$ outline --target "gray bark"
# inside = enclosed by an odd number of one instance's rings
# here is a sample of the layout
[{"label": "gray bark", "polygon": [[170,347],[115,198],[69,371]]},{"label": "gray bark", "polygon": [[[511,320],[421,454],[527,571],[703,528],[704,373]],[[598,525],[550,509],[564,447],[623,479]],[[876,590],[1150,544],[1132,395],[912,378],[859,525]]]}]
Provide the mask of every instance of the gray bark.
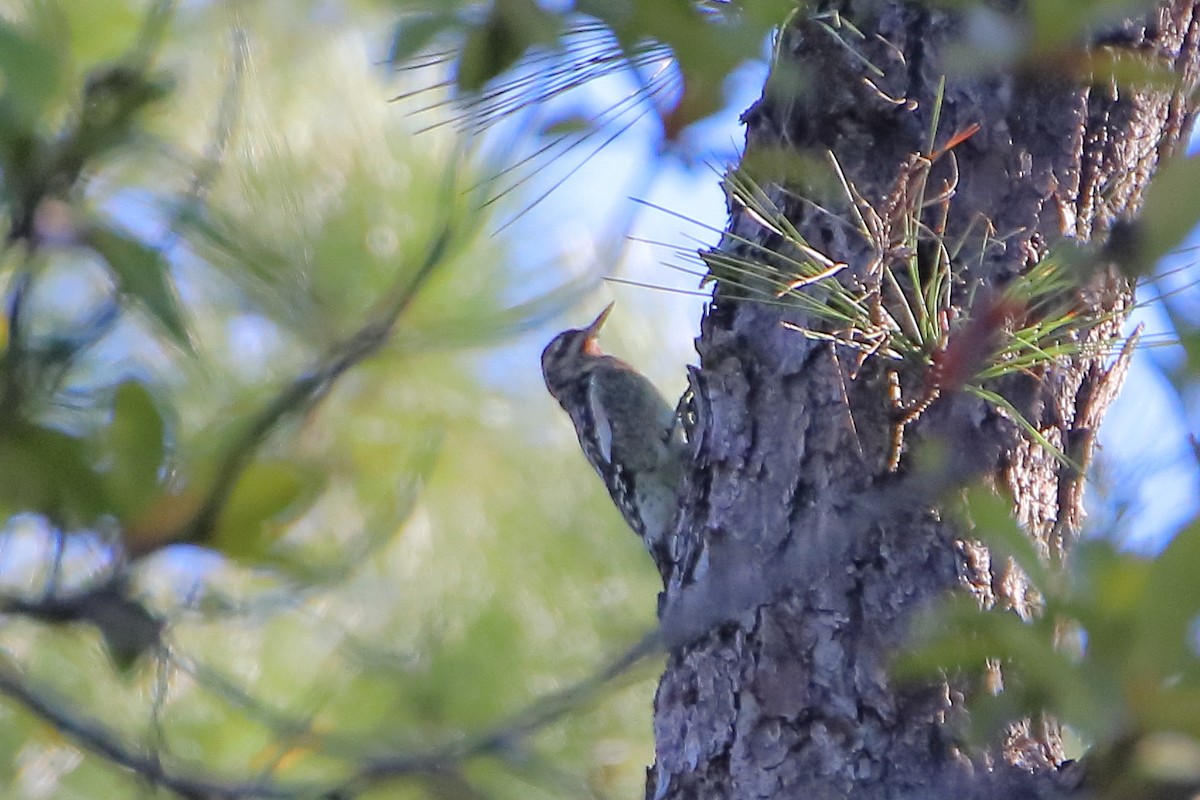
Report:
[{"label": "gray bark", "polygon": [[[959,741],[964,689],[956,683],[900,688],[888,676],[888,659],[902,643],[912,614],[949,590],[972,592],[982,604],[1036,614],[1036,601],[1018,570],[991,558],[944,514],[947,491],[975,476],[1011,492],[1017,517],[1044,553],[1068,548],[1082,518],[1080,475],[1064,467],[997,408],[962,392],[946,393],[908,427],[899,470],[887,469],[893,420],[885,371],[875,357],[858,366],[851,350],[801,336],[780,322],[814,323],[798,311],[750,300],[719,284],[697,340],[701,366],[692,374],[696,414],[673,569],[661,603],[663,627],[672,650],[655,702],[656,763],[648,774],[647,798],[1051,796],[1067,789],[1056,725],[1015,721],[1007,738],[985,754],[965,752]],[[1103,47],[1173,68],[1180,84],[1134,91],[1106,82],[1086,87],[1072,80],[1061,63],[1031,63],[1019,72],[948,76],[937,142],[977,122],[980,132],[954,148],[959,178],[947,225],[947,239],[970,235],[972,221],[991,220],[995,239],[967,269],[955,303],[1024,273],[1063,237],[1102,242],[1117,221],[1133,216],[1156,164],[1186,136],[1194,111],[1187,99],[1196,74],[1198,3],[1175,2],[1106,34]],[[949,51],[967,29],[961,14],[904,3],[833,3],[866,35],[855,47],[884,73],[867,84],[864,64],[804,12],[781,33],[778,62],[761,100],[747,112],[747,159],[772,150],[817,156],[831,151],[855,187],[876,208],[884,208],[912,154],[926,150],[937,88]],[[1122,380],[1124,361],[1079,355],[996,386],[1061,450],[1086,464],[1098,423]],[[832,194],[760,173],[757,177],[813,246],[864,275],[878,251],[806,199],[849,217],[850,207]],[[1101,269],[1086,298],[1093,307],[1121,311],[1131,302],[1128,287],[1113,271]],[[738,238],[771,243],[756,220],[734,207],[724,250],[744,249]],[[939,441],[945,457],[935,469],[915,468],[916,451]],[[906,399],[919,394],[924,375],[905,372],[900,379]]]}]

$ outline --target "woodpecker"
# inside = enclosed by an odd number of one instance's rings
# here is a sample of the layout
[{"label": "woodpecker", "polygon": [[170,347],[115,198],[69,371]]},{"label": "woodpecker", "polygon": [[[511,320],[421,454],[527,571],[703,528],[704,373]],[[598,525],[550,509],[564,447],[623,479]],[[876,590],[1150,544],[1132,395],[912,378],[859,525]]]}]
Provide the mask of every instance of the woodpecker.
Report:
[{"label": "woodpecker", "polygon": [[541,361],[544,380],[550,393],[570,416],[585,456],[603,480],[612,499],[629,526],[639,535],[664,577],[671,561],[669,538],[677,508],[683,463],[683,434],[675,412],[650,381],[625,362],[601,351],[596,339],[612,308],[612,303],[585,329],[569,329],[557,335],[543,351]]}]

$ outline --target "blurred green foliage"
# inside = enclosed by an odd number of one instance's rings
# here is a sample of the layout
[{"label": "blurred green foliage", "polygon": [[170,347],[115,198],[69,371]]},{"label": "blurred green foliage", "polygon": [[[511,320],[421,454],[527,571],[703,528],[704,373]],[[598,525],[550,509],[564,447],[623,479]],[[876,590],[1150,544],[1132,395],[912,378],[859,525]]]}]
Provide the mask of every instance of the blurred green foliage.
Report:
[{"label": "blurred green foliage", "polygon": [[[665,47],[673,58],[673,66],[678,72],[678,87],[668,102],[656,107],[665,141],[674,141],[684,128],[720,110],[725,104],[724,85],[730,74],[743,63],[761,56],[768,35],[799,4],[792,0],[741,0],[735,3],[682,0],[613,3],[587,0],[571,3],[540,3],[535,0],[498,0],[478,5],[449,2],[423,4],[396,3],[407,12],[396,27],[390,58],[402,63],[428,51],[433,44],[453,34],[459,37],[452,55],[455,88],[464,95],[495,90],[522,58],[541,52],[561,50],[582,16],[602,25],[613,45],[627,60],[636,62],[648,48]],[[580,63],[580,72],[586,72],[586,64]]]},{"label": "blurred green foliage", "polygon": [[[653,625],[655,572],[581,457],[536,378],[537,363],[504,364],[514,381],[485,381],[481,350],[578,294],[555,294],[517,306],[503,298],[526,296],[472,189],[490,174],[455,138],[434,132],[415,137],[401,110],[386,103],[411,78],[382,67],[394,4],[269,1],[249,5],[15,2],[0,5],[0,213],[9,232],[0,266],[5,307],[0,338],[0,603],[0,684],[22,686],[133,753],[154,754],[168,773],[211,780],[335,786],[373,760],[443,753],[444,764],[362,787],[362,797],[550,797],[634,794],[650,759],[650,668],[636,671],[604,696],[535,732],[480,745],[483,760],[463,761],[459,747],[598,669]],[[143,783],[88,749],[96,743],[26,702],[0,702],[0,793],[15,798],[131,797]]]},{"label": "blurred green foliage", "polygon": [[1048,713],[1071,730],[1088,749],[1091,779],[1106,797],[1142,797],[1153,788],[1200,781],[1200,660],[1197,653],[1197,621],[1200,617],[1200,586],[1194,578],[1200,560],[1200,525],[1194,522],[1176,535],[1161,553],[1153,557],[1122,551],[1112,540],[1086,539],[1072,550],[1069,569],[1046,563],[1016,526],[1006,501],[980,488],[971,493],[964,506],[980,539],[993,547],[993,563],[1002,564],[1005,556],[1032,578],[1042,613],[1027,621],[1008,609],[980,610],[975,599],[962,596],[946,603],[923,620],[923,643],[899,661],[900,674],[918,678],[944,672],[975,679],[979,688],[990,683],[994,663],[1001,667],[1003,692],[981,692],[972,704],[972,730],[963,732],[978,743],[993,739],[1012,720]]},{"label": "blurred green foliage", "polygon": [[[1156,554],[1130,552],[1115,531],[1095,529],[1063,557],[1039,552],[1013,519],[1011,501],[979,486],[966,493],[961,511],[966,529],[990,548],[994,569],[1024,573],[1032,584],[1030,603],[1038,615],[1025,620],[1010,608],[980,608],[976,597],[950,597],[919,621],[917,642],[897,660],[897,674],[906,679],[954,678],[974,688],[965,740],[975,744],[994,742],[1014,720],[1047,716],[1063,725],[1085,767],[1086,786],[1104,798],[1191,795],[1200,783],[1200,584],[1195,577],[1200,558],[1200,517],[1193,516]],[[1167,390],[1182,409],[1193,403],[1200,380],[1193,255],[1187,243],[1195,237],[1200,212],[1195,193],[1198,160],[1180,151],[1162,159],[1137,217],[1118,221],[1098,256],[1113,263],[1145,293],[1139,305],[1151,305],[1170,321],[1172,349],[1182,351],[1165,373]],[[1140,9],[1145,3],[1115,3],[1089,9],[1089,14],[1058,33],[1028,39],[1021,60],[1068,54],[1070,38],[1103,26],[1111,17]],[[1168,88],[1180,79],[1154,62],[1121,65],[1118,55],[1109,64],[1095,59],[1084,61],[1130,91],[1145,87]],[[1192,438],[1190,471],[1200,466],[1200,450]],[[1161,266],[1167,256],[1182,256],[1171,270]],[[1038,11],[1028,23],[1044,27],[1048,21]],[[1158,502],[1177,502],[1169,491]],[[1046,4],[1047,10],[1073,4]]]},{"label": "blurred green foliage", "polygon": [[[653,624],[654,571],[579,455],[570,430],[536,380],[536,363],[501,363],[505,381],[484,380],[482,349],[574,296],[566,291],[520,305],[504,299],[525,296],[503,239],[489,236],[476,188],[492,174],[454,138],[435,130],[418,137],[388,98],[411,88],[376,65],[414,55],[453,35],[451,92],[479,92],[525,55],[560,44],[572,17],[554,4],[501,0],[486,6],[307,0],[166,4],[5,1],[0,4],[0,213],[8,232],[0,259],[0,516],[0,689],[0,786],[12,798],[151,796],[130,772],[97,755],[86,724],[176,776],[331,786],[387,759],[413,761],[404,779],[363,786],[362,797],[554,797],[638,795],[650,760],[651,665],[625,676],[620,686],[525,736],[521,713],[596,670]],[[1046,596],[1048,614],[1032,624],[963,605],[946,609],[910,668],[976,670],[990,658],[1005,661],[1009,690],[980,709],[981,726],[1046,707],[1100,747],[1196,742],[1195,587],[1188,579],[1195,541],[1190,529],[1156,561],[1088,543],[1069,574],[1046,569],[994,499],[974,498],[970,509],[980,537],[1015,556]],[[672,103],[657,108],[667,141],[717,107],[728,71],[757,52],[791,3],[745,3],[725,18],[691,2],[582,3],[631,58],[652,38],[673,50],[681,78]],[[1173,167],[1147,205],[1171,209],[1134,239],[1141,262],[1174,247],[1195,218],[1175,202],[1192,182],[1192,164]],[[20,699],[21,686],[51,699],[81,730]],[[1063,624],[1083,632],[1084,648],[1062,650]],[[1195,364],[1179,374],[1181,388],[1195,380]],[[1177,312],[1185,342],[1197,339]]]}]

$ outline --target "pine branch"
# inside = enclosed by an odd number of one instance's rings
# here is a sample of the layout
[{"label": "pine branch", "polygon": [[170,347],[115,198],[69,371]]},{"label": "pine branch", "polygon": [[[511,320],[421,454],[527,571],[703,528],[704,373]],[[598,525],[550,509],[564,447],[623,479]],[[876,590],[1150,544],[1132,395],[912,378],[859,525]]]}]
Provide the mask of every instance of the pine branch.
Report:
[{"label": "pine branch", "polygon": [[483,755],[501,755],[512,752],[521,742],[589,700],[601,688],[627,672],[644,659],[662,650],[658,630],[650,632],[603,669],[562,690],[545,696],[509,720],[474,737],[407,754],[364,758],[350,768],[352,777],[334,785],[311,782],[285,782],[270,780],[242,781],[184,773],[164,766],[158,756],[127,745],[116,731],[100,721],[77,713],[62,701],[31,687],[23,674],[7,663],[0,660],[0,692],[88,751],[129,770],[152,785],[169,790],[185,800],[236,800],[314,797],[335,798],[349,797],[370,786],[401,777],[443,777],[454,772],[465,762]]},{"label": "pine branch", "polygon": [[[443,263],[454,231],[448,226],[443,229],[416,271],[401,281],[394,296],[383,309],[347,338],[337,343],[311,368],[292,380],[251,420],[246,431],[231,447],[219,463],[212,485],[198,511],[176,535],[149,543],[152,550],[179,541],[203,542],[211,537],[223,509],[238,480],[270,436],[284,421],[296,414],[311,410],[325,398],[339,378],[352,368],[376,353],[387,343],[400,320],[437,267]],[[135,548],[130,551],[135,556],[145,555],[148,550]]]}]

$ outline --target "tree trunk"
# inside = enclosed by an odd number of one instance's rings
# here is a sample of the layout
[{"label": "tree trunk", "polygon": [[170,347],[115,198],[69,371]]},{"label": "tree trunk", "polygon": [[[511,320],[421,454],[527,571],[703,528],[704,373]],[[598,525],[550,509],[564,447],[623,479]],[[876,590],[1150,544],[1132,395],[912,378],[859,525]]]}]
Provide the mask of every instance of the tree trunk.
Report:
[{"label": "tree trunk", "polygon": [[[656,763],[648,775],[647,798],[864,797],[1049,795],[1061,788],[1062,747],[1053,723],[1016,722],[986,755],[960,750],[963,697],[958,684],[898,688],[887,673],[911,615],[950,589],[972,592],[981,604],[1036,614],[1036,598],[1015,566],[991,562],[987,549],[969,539],[948,511],[948,491],[980,478],[1011,495],[1017,518],[1044,554],[1068,548],[1081,520],[1081,476],[1021,429],[1013,414],[964,391],[931,392],[930,368],[894,367],[878,355],[804,335],[781,323],[822,328],[799,308],[757,301],[720,280],[697,342],[702,364],[692,375],[695,420],[672,573],[662,600],[663,629],[673,649],[655,702]],[[948,62],[983,13],[888,2],[829,4],[821,19],[802,11],[781,33],[771,77],[760,101],[747,112],[746,168],[815,250],[849,266],[838,280],[865,286],[898,244],[895,206],[919,153],[929,155],[940,81],[947,74],[935,148],[954,147],[929,170],[928,186],[951,189],[943,240],[967,243],[950,301],[961,332],[981,323],[1000,287],[1025,274],[1064,238],[1100,243],[1118,221],[1133,216],[1156,164],[1185,138],[1194,116],[1188,98],[1197,68],[1197,2],[1175,2],[1115,29],[1090,51],[1169,67],[1179,79],[1177,86],[1131,90],[1107,79],[1086,85],[1082,52],[1028,58],[1011,71],[953,75]],[[1101,416],[1121,384],[1124,363],[1085,350],[990,385],[1077,465],[1086,464]],[[856,218],[848,195],[764,167],[779,152],[829,165],[829,152],[884,229],[874,243],[832,217]],[[1079,300],[1091,311],[1117,312],[1086,335],[1097,341],[1118,329],[1132,294],[1123,278],[1101,263]],[[733,255],[779,244],[757,215],[735,205],[721,251]],[[896,464],[897,386],[911,413]],[[850,17],[863,39],[837,27],[833,7]]]}]

